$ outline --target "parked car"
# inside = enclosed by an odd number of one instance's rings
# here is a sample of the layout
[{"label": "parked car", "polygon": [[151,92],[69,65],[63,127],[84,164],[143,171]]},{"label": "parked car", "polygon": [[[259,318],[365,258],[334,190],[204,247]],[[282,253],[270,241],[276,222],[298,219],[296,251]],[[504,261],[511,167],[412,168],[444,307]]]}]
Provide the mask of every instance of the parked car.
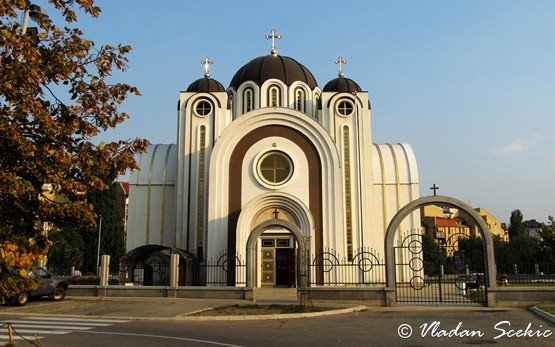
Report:
[{"label": "parked car", "polygon": [[30,277],[37,278],[39,283],[37,288],[23,292],[9,299],[8,301],[19,306],[25,305],[31,297],[39,297],[48,296],[51,300],[58,301],[64,300],[68,286],[67,281],[63,278],[51,274],[43,268],[39,268],[28,272]]}]

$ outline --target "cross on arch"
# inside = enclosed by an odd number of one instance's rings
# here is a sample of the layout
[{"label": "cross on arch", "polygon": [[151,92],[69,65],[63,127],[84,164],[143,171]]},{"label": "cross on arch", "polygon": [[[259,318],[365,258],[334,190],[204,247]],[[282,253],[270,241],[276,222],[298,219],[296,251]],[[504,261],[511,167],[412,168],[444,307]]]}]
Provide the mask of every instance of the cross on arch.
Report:
[{"label": "cross on arch", "polygon": [[437,195],[436,191],[439,190],[439,187],[434,183],[432,187],[430,189],[434,191],[434,196],[435,196]]},{"label": "cross on arch", "polygon": [[213,62],[209,57],[205,57],[203,61],[201,61],[201,63],[204,67],[204,71],[205,71],[204,75],[206,78],[210,77],[210,65],[214,64],[213,63]]},{"label": "cross on arch", "polygon": [[266,39],[271,39],[271,54],[275,56],[276,54],[277,56],[277,49],[275,44],[275,40],[278,40],[282,38],[282,36],[276,33],[278,32],[274,29],[272,29],[270,33],[270,35],[266,35],[265,38]]},{"label": "cross on arch", "polygon": [[335,60],[335,64],[338,64],[339,66],[339,71],[338,75],[341,77],[344,77],[344,73],[343,66],[344,65],[347,63],[342,56],[340,56]]}]

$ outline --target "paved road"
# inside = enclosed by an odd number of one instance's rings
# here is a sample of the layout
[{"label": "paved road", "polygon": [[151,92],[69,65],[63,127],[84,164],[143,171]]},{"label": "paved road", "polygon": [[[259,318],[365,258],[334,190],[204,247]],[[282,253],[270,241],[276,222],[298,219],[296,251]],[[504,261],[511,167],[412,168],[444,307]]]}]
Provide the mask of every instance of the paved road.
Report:
[{"label": "paved road", "polygon": [[[499,346],[555,346],[555,336],[537,337],[538,331],[544,336],[555,331],[555,327],[549,325],[524,309],[504,309],[500,310],[466,309],[405,308],[391,309],[370,309],[365,312],[324,317],[299,319],[215,322],[204,321],[115,321],[73,320],[47,316],[48,320],[37,320],[37,316],[7,315],[0,316],[3,321],[35,321],[38,327],[24,329],[44,331],[36,334],[43,337],[40,341],[44,347],[59,346],[101,347],[112,346],[287,346],[463,346],[477,344],[495,344]],[[494,338],[511,329],[525,330],[529,324],[536,337],[506,337]],[[400,338],[398,332],[400,324],[409,324],[412,328],[412,336],[405,339]],[[63,334],[46,334],[47,330],[68,332]],[[440,336],[443,332],[458,335],[450,337]],[[423,323],[430,327],[428,332],[422,330]],[[86,327],[89,329],[72,329],[71,326]],[[404,327],[400,333],[407,333],[408,328]],[[475,337],[459,336],[473,333]],[[432,334],[434,324],[438,325]],[[45,328],[54,325],[58,328]],[[21,346],[31,345],[22,342]]]}]

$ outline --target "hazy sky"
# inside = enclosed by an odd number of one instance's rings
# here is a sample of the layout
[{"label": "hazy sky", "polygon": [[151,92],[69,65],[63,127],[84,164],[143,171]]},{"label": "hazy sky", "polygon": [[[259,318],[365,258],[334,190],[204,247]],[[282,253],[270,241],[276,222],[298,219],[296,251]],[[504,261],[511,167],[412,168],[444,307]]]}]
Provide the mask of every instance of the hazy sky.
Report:
[{"label": "hazy sky", "polygon": [[116,130],[103,135],[103,139],[143,137],[154,143],[176,143],[176,108],[178,93],[203,74],[200,62],[206,55],[213,59],[212,76],[227,87],[234,73],[251,59],[269,53],[269,42],[263,39],[272,27],[284,36],[278,43],[279,53],[294,58],[311,70],[321,88],[338,73],[333,61],[340,55],[346,59],[345,74],[369,92],[372,108],[373,142],[406,142],[413,146],[419,166],[421,196],[432,194],[429,188],[434,182],[440,187],[439,194],[453,197],[488,210],[504,222],[508,222],[511,210],[520,209],[526,218],[546,221],[548,215],[555,215],[555,1],[279,1],[105,1],[96,1],[104,10],[99,20],[80,16],[85,35],[99,43],[123,43],[132,45],[130,70],[114,77],[140,87],[143,96],[130,98],[123,106],[133,117]]}]

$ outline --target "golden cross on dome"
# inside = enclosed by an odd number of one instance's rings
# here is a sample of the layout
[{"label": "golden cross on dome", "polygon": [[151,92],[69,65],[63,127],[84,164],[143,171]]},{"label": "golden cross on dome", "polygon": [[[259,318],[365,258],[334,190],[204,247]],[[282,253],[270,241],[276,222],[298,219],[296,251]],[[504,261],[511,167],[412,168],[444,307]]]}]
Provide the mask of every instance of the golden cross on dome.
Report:
[{"label": "golden cross on dome", "polygon": [[275,29],[272,29],[270,35],[266,35],[265,38],[266,39],[271,39],[272,44],[271,45],[271,54],[275,56],[277,55],[277,49],[275,44],[275,40],[278,39],[278,40],[282,38],[282,36],[278,34],[277,33]]},{"label": "golden cross on dome", "polygon": [[339,66],[339,71],[338,75],[341,77],[344,77],[344,74],[343,65],[347,63],[344,59],[344,58],[340,56],[335,60],[335,64],[338,64]]},{"label": "golden cross on dome", "polygon": [[209,57],[205,57],[203,61],[201,61],[201,63],[204,67],[205,73],[204,72],[204,77],[209,78],[210,76],[210,71],[209,73],[210,65],[214,64],[213,63],[213,61],[211,61]]}]

